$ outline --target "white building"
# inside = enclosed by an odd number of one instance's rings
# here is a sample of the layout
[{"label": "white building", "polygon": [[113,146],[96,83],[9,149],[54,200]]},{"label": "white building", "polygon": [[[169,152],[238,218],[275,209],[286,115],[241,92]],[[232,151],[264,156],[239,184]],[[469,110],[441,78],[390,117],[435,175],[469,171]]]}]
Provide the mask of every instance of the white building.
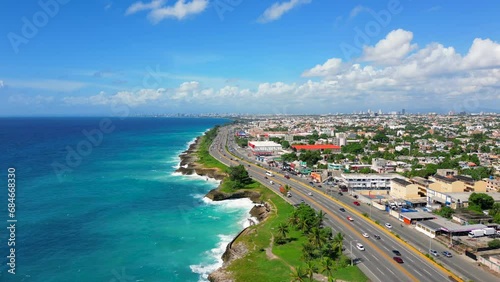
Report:
[{"label": "white building", "polygon": [[249,141],[248,144],[254,155],[271,155],[278,152],[282,150],[282,146],[280,144],[270,141]]},{"label": "white building", "polygon": [[341,174],[341,180],[342,184],[346,185],[349,189],[356,190],[385,190],[389,191],[391,188],[391,179],[396,178],[405,178],[398,174],[362,174],[350,173],[348,174]]}]

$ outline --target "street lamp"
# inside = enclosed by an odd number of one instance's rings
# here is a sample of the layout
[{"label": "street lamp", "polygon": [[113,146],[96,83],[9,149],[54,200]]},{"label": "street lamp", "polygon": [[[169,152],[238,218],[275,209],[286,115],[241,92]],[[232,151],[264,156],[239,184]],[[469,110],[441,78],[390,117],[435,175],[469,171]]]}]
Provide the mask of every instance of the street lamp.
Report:
[{"label": "street lamp", "polygon": [[352,242],[358,242],[358,240],[351,240],[350,242],[350,246],[351,260],[351,266],[353,266],[353,258],[352,258],[354,254],[353,255],[352,248]]}]

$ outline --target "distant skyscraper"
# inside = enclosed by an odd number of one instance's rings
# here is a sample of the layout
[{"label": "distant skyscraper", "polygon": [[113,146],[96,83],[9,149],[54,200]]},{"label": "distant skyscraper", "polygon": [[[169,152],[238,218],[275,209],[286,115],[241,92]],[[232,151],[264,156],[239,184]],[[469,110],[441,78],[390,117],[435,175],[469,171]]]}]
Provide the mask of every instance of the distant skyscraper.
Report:
[{"label": "distant skyscraper", "polygon": [[402,113],[401,111],[402,115],[405,115],[405,109],[402,109]]}]

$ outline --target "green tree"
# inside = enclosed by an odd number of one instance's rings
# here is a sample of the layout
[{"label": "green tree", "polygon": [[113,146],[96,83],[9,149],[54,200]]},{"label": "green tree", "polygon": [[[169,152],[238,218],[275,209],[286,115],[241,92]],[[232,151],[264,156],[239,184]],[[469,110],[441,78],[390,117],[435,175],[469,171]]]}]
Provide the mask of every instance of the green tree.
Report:
[{"label": "green tree", "polygon": [[286,237],[288,233],[289,232],[288,227],[285,223],[282,223],[278,225],[277,229],[278,233],[282,238],[286,238]]},{"label": "green tree", "polygon": [[281,143],[281,144],[284,149],[288,149],[290,146],[290,145],[289,141],[283,140]]},{"label": "green tree", "polygon": [[291,274],[291,278],[293,282],[303,282],[307,278],[307,274],[304,269],[300,266],[299,266],[295,268],[294,267]]},{"label": "green tree", "polygon": [[309,239],[312,244],[317,248],[321,248],[326,241],[326,237],[325,239],[319,228],[315,227],[313,227],[310,232],[309,235]]},{"label": "green tree", "polygon": [[452,214],[455,212],[454,210],[447,206],[445,206],[440,209],[435,211],[435,213],[443,217],[450,219],[452,218]]},{"label": "green tree", "polygon": [[366,174],[372,173],[372,172],[371,168],[367,167],[363,167],[360,171],[359,169],[359,173]]},{"label": "green tree", "polygon": [[499,239],[495,239],[489,242],[488,243],[488,247],[493,248],[500,248],[500,241]]},{"label": "green tree", "polygon": [[308,277],[310,282],[314,281],[313,278],[314,272],[315,274],[318,270],[318,269],[312,261],[307,261],[306,263],[306,267],[305,271]]},{"label": "green tree", "polygon": [[469,197],[469,208],[470,206],[472,210],[474,207],[478,208],[481,210],[488,210],[492,208],[494,203],[494,199],[491,196],[484,193],[477,193],[473,192]]},{"label": "green tree", "polygon": [[387,143],[389,142],[389,138],[384,134],[386,133],[380,132],[376,134],[372,139],[374,141],[382,143]]},{"label": "green tree", "polygon": [[325,273],[328,277],[332,276],[333,268],[334,270],[333,262],[330,258],[326,257],[327,258],[323,258],[321,262],[321,272]]},{"label": "green tree", "polygon": [[247,185],[248,184],[252,183],[252,179],[249,176],[247,171],[243,165],[239,165],[237,166],[233,166],[229,167],[229,177],[230,181],[234,182],[234,188],[238,189],[243,187]]},{"label": "green tree", "polygon": [[342,233],[338,232],[333,239],[333,241],[335,248],[337,252],[337,256],[340,256],[341,252],[342,254],[343,245],[344,235],[343,237]]},{"label": "green tree", "polygon": [[359,155],[357,154],[362,154],[364,151],[363,146],[359,143],[351,143],[346,145],[341,148],[342,153],[354,154]]}]

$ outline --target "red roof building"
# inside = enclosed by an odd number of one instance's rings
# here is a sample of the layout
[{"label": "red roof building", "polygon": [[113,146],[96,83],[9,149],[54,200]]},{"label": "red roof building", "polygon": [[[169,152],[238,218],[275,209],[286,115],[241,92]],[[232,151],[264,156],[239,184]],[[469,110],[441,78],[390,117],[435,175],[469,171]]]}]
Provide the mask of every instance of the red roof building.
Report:
[{"label": "red roof building", "polygon": [[297,150],[297,151],[304,150],[324,150],[328,149],[332,151],[333,152],[340,152],[341,148],[340,146],[329,144],[326,144],[322,145],[293,145],[291,146]]}]

